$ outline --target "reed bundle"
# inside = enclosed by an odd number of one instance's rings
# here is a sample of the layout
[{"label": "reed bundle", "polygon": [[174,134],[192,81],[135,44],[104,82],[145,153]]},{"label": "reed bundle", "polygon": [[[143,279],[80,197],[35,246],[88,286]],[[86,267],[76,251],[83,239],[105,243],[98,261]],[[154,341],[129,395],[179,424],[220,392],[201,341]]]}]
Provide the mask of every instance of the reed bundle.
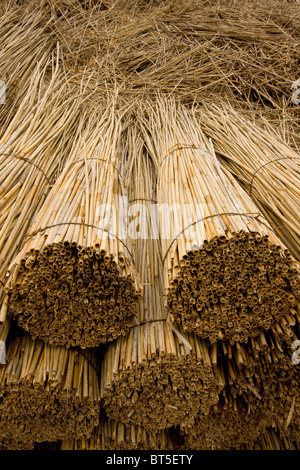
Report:
[{"label": "reed bundle", "polygon": [[242,450],[299,450],[299,441],[298,443],[293,440],[293,436],[290,436],[289,433],[283,434],[275,427],[270,427],[260,433],[260,434],[256,440],[242,445],[233,449]]},{"label": "reed bundle", "polygon": [[221,400],[218,404],[213,406],[208,415],[195,418],[194,422],[194,426],[188,429],[183,428],[182,432],[184,437],[184,445],[186,449],[195,450],[228,450],[255,440],[266,427],[268,420],[258,411],[248,412],[247,407],[241,398],[232,398],[229,394],[227,403]]},{"label": "reed bundle", "polygon": [[90,436],[94,428],[99,422],[100,403],[99,384],[98,378],[99,368],[96,354],[91,350],[82,351],[67,349],[48,345],[39,340],[34,340],[29,336],[13,336],[7,342],[7,363],[0,366],[0,441],[18,441],[26,443],[64,439],[66,435],[71,438],[78,439],[84,436]]},{"label": "reed bundle", "polygon": [[218,403],[212,406],[207,416],[200,413],[194,418],[194,423],[180,424],[180,430],[184,438],[186,448],[197,449],[229,449],[244,445],[253,441],[269,426],[275,426],[283,434],[291,430],[295,440],[299,439],[299,401],[298,397],[299,383],[296,366],[291,363],[291,341],[295,341],[297,337],[291,326],[286,328],[289,334],[283,342],[282,335],[276,336],[276,330],[261,333],[258,337],[250,339],[247,345],[237,343],[232,346],[227,342],[221,341],[217,343],[215,355],[215,367],[224,379],[224,387],[220,393]]},{"label": "reed bundle", "polygon": [[300,260],[299,204],[300,190],[299,186],[300,174],[300,155],[286,144],[270,129],[263,129],[246,119],[242,114],[227,106],[219,106],[213,105],[199,111],[199,122],[204,132],[212,138],[217,155],[222,165],[231,172],[254,201],[262,213],[272,226],[279,237],[298,261]]},{"label": "reed bundle", "polygon": [[300,410],[299,389],[300,385],[299,376],[299,366],[292,364],[292,349],[283,343],[281,352],[274,350],[270,353],[261,355],[257,361],[255,375],[253,378],[253,384],[261,399],[259,403],[256,397],[248,393],[248,400],[251,407],[255,407],[264,410],[268,416],[272,417],[278,429],[283,433],[287,431],[292,433],[295,440],[300,442]]},{"label": "reed bundle", "polygon": [[226,174],[221,170],[212,148],[201,132],[192,113],[183,107],[177,106],[174,101],[158,100],[155,106],[145,106],[139,118],[148,150],[156,163],[158,175],[157,198],[163,209],[160,213],[160,223],[164,269],[164,282],[167,308],[174,322],[182,323],[184,330],[191,331],[213,342],[219,339],[242,342],[275,324],[285,315],[290,315],[299,297],[299,273],[297,265],[286,248],[278,239],[265,219],[246,193],[230,174]]},{"label": "reed bundle", "polygon": [[[219,375],[223,376],[225,385],[221,392],[222,400],[228,403],[228,394],[235,399],[241,396],[249,409],[253,411],[258,410],[265,416],[276,421],[278,426],[282,428],[287,418],[287,414],[299,386],[296,367],[292,362],[292,343],[298,339],[292,327],[285,326],[288,334],[283,341],[282,332],[278,333],[281,325],[277,324],[275,328],[265,332],[261,332],[256,338],[250,338],[247,345],[236,343],[233,347],[227,342],[219,342],[217,346],[215,367],[219,368]],[[297,412],[291,417],[297,421]],[[292,426],[294,421],[290,420]]]},{"label": "reed bundle", "polygon": [[3,439],[5,440],[0,440],[0,450],[34,450],[35,446],[34,442],[30,441],[25,442],[21,441],[11,440]]},{"label": "reed bundle", "polygon": [[[122,233],[122,223],[126,216],[126,209],[120,204],[126,195],[123,180],[126,169],[120,153],[121,119],[112,103],[103,114],[96,111],[90,116],[84,128],[79,127],[78,133],[64,169],[56,181],[43,205],[29,229],[30,236],[14,262],[14,278],[10,285],[10,298],[9,311],[18,318],[18,323],[34,336],[52,344],[70,346],[93,347],[127,333],[136,316],[136,306],[140,288],[128,242]],[[109,218],[115,214],[119,217],[113,221]]]},{"label": "reed bundle", "polygon": [[[4,286],[7,280],[9,266],[17,252],[24,244],[24,238],[31,222],[41,208],[50,189],[63,165],[70,146],[70,138],[74,132],[74,126],[79,113],[79,101],[70,88],[67,81],[59,75],[58,61],[51,57],[44,68],[37,67],[34,73],[29,87],[14,117],[5,130],[0,140],[0,268],[0,300],[1,306],[0,323],[4,321],[7,313],[8,299],[4,295]],[[51,76],[50,80],[45,78],[46,68]]]},{"label": "reed bundle", "polygon": [[155,197],[153,190],[153,170],[151,160],[140,152],[142,146],[137,138],[130,138],[128,148],[128,153],[135,156],[131,181],[133,185],[130,202],[139,201],[138,207],[132,204],[129,209],[137,228],[134,250],[137,268],[143,287],[143,298],[138,306],[137,324],[126,337],[119,338],[108,347],[102,364],[101,381],[101,396],[107,416],[117,421],[143,426],[148,431],[154,432],[184,422],[188,422],[199,408],[206,414],[212,403],[217,402],[222,384],[214,372],[210,357],[209,346],[205,341],[192,334],[188,335],[179,327],[170,324],[164,307],[163,292],[163,283],[160,244],[159,238],[151,236],[152,231],[156,232],[156,217],[151,213],[150,206]]},{"label": "reed bundle", "polygon": [[105,418],[101,418],[99,424],[94,430],[90,438],[84,438],[77,440],[66,439],[57,443],[58,450],[173,450],[174,448],[172,440],[167,430],[162,430],[157,433],[150,433],[140,426],[127,425]]}]

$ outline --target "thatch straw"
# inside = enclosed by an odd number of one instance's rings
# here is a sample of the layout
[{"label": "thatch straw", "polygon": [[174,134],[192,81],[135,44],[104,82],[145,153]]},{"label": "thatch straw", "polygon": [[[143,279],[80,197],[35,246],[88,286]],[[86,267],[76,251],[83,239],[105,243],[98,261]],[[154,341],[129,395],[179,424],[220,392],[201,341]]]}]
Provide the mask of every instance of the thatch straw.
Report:
[{"label": "thatch straw", "polygon": [[15,5],[11,1],[0,17],[0,34],[1,40],[0,63],[0,78],[5,82],[6,90],[6,102],[0,106],[0,135],[4,131],[16,112],[19,105],[28,89],[37,65],[42,69],[47,64],[48,58],[55,50],[57,41],[49,26],[49,19],[45,15],[43,9],[32,4],[29,10],[20,5]]},{"label": "thatch straw", "polygon": [[[48,196],[28,231],[28,240],[14,261],[14,277],[10,284],[9,312],[18,319],[18,323],[33,335],[51,344],[86,347],[93,347],[127,333],[135,318],[140,287],[131,253],[129,241],[122,233],[122,223],[126,216],[126,207],[121,207],[122,197],[126,196],[124,182],[126,167],[120,155],[121,120],[113,103],[109,103],[105,113],[93,112],[86,123],[79,121],[77,133],[65,167],[53,186]],[[115,215],[116,219],[111,224],[109,218]]]},{"label": "thatch straw", "polygon": [[285,247],[274,234],[272,229],[247,194],[230,175],[223,173],[214,154],[214,150],[202,134],[192,113],[182,107],[175,105],[174,101],[158,100],[156,104],[144,106],[139,117],[148,150],[156,163],[158,175],[157,191],[159,204],[165,204],[170,214],[162,210],[160,222],[164,268],[164,281],[167,307],[174,321],[181,323],[184,329],[195,333],[214,342],[218,339],[228,339],[232,342],[245,341],[278,322],[280,318],[290,314],[300,296],[298,267]]},{"label": "thatch straw", "polygon": [[99,423],[99,405],[100,399],[98,377],[99,369],[97,357],[92,350],[87,350],[84,354],[80,351],[50,346],[38,340],[33,340],[28,336],[12,336],[7,343],[7,363],[0,366],[0,440],[7,441],[18,441],[26,443],[64,439],[66,435],[71,438],[78,439],[84,436],[90,437],[94,427]]},{"label": "thatch straw", "polygon": [[263,214],[270,223],[278,236],[288,248],[294,257],[300,261],[300,249],[299,218],[300,214],[298,206],[300,194],[299,184],[300,166],[300,155],[287,145],[269,130],[262,129],[247,120],[240,114],[232,108],[215,105],[199,110],[199,124],[205,133],[212,138],[216,152],[222,166],[230,171],[255,202]]},{"label": "thatch straw", "polygon": [[[127,337],[122,337],[109,346],[102,363],[101,382],[101,395],[107,415],[117,421],[143,426],[147,430],[154,432],[183,422],[187,422],[201,409],[203,413],[207,413],[211,404],[218,400],[218,392],[222,387],[221,377],[215,376],[210,356],[209,346],[205,341],[193,335],[185,335],[181,328],[172,326],[167,319],[163,297],[163,285],[160,240],[150,235],[151,231],[155,229],[155,216],[151,215],[151,200],[156,199],[153,190],[153,166],[149,158],[142,154],[141,143],[134,133],[128,140],[128,153],[135,158],[133,168],[131,193],[132,211],[135,204],[139,203],[139,217],[135,224],[140,226],[139,238],[135,242],[135,257],[143,288],[143,299],[138,306],[137,325],[131,329]],[[138,213],[133,211],[132,218]]]}]

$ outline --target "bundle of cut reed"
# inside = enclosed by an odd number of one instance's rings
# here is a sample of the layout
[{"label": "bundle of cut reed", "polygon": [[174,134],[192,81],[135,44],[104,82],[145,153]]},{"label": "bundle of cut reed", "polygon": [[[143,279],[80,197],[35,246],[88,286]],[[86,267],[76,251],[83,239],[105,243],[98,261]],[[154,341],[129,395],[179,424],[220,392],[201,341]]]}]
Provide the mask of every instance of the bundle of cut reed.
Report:
[{"label": "bundle of cut reed", "polygon": [[1,440],[0,438],[0,450],[34,450],[36,444],[32,441],[22,442],[24,441],[8,440],[7,439]]},{"label": "bundle of cut reed", "polygon": [[209,352],[209,347],[205,341],[191,334],[186,336],[181,328],[170,324],[164,307],[161,253],[155,215],[151,206],[156,197],[153,191],[153,164],[147,155],[142,154],[142,145],[134,130],[128,131],[127,153],[134,158],[131,182],[129,214],[133,217],[129,225],[129,231],[135,242],[134,250],[137,267],[143,287],[143,298],[138,307],[137,325],[129,331],[128,336],[120,338],[109,346],[102,363],[101,382],[101,395],[107,416],[117,421],[143,426],[148,431],[154,432],[183,422],[187,422],[201,409],[203,413],[207,413],[211,404],[218,401],[218,392],[222,387],[221,377],[215,376]]},{"label": "bundle of cut reed", "polygon": [[64,439],[67,435],[71,438],[78,439],[84,436],[90,436],[95,426],[99,425],[100,400],[98,375],[99,371],[98,360],[95,352],[91,350],[84,351],[68,349],[48,345],[39,340],[34,340],[29,336],[12,336],[7,343],[7,359],[6,364],[0,366],[0,441],[18,441],[26,443]]},{"label": "bundle of cut reed", "polygon": [[232,449],[239,450],[299,450],[299,441],[297,442],[293,440],[293,436],[288,433],[283,433],[279,431],[276,427],[270,427],[265,430],[261,432],[257,439],[248,443],[246,443],[238,447],[235,447]]},{"label": "bundle of cut reed", "polygon": [[285,315],[289,315],[300,295],[299,270],[289,252],[276,236],[267,222],[247,194],[235,180],[222,172],[212,148],[201,132],[193,113],[169,100],[158,99],[154,106],[149,103],[143,107],[139,119],[148,150],[156,163],[158,174],[158,202],[162,207],[160,220],[167,308],[173,320],[182,324],[184,330],[191,331],[214,342],[218,339],[228,339],[232,342],[244,341],[276,323]]},{"label": "bundle of cut reed", "polygon": [[299,405],[296,396],[299,385],[299,380],[296,375],[295,367],[291,360],[291,342],[297,341],[297,337],[290,326],[286,326],[286,340],[282,341],[282,332],[278,335],[276,329],[261,333],[255,338],[251,338],[247,345],[237,343],[233,346],[228,342],[221,341],[213,344],[216,349],[214,365],[219,371],[219,375],[223,377],[225,386],[220,393],[218,405],[213,405],[208,415],[204,416],[200,413],[194,419],[194,423],[182,424],[181,431],[185,438],[185,446],[192,448],[201,448],[228,449],[255,440],[259,433],[268,426],[277,426],[280,431],[285,432],[288,424],[298,439],[299,429]]},{"label": "bundle of cut reed", "polygon": [[126,206],[123,201],[126,195],[123,178],[126,173],[126,166],[120,153],[120,138],[122,130],[121,118],[112,101],[103,115],[98,109],[91,113],[84,127],[78,129],[78,137],[74,142],[65,167],[53,186],[48,196],[28,231],[29,237],[23,248],[14,260],[9,291],[10,295],[9,312],[17,318],[19,324],[33,335],[51,344],[70,346],[93,347],[127,333],[136,316],[136,303],[140,295],[140,287],[132,257],[129,243],[124,232],[124,222],[126,218]]},{"label": "bundle of cut reed", "polygon": [[238,355],[233,353],[235,364],[227,356],[225,368],[222,364],[223,373],[226,377],[226,384],[230,389],[230,393],[234,398],[242,394],[247,407],[254,413],[260,413],[268,419],[273,421],[283,434],[288,428],[299,441],[300,408],[299,403],[299,379],[297,365],[292,362],[293,352],[292,346],[298,339],[293,329],[289,327],[291,336],[284,341],[279,342],[277,337],[271,330],[261,334],[250,342],[247,347],[240,345],[238,349],[243,363],[244,370],[240,370],[242,365],[237,363]]},{"label": "bundle of cut reed", "polygon": [[83,437],[79,440],[66,439],[57,443],[58,450],[172,450],[174,447],[170,436],[167,430],[162,430],[157,433],[150,433],[140,426],[126,425],[103,417],[98,425],[94,430],[90,438]]},{"label": "bundle of cut reed", "polygon": [[259,411],[250,411],[240,395],[234,399],[229,392],[225,402],[222,398],[217,405],[212,406],[209,414],[205,416],[201,415],[194,419],[194,425],[189,428],[183,428],[182,430],[184,437],[184,445],[186,449],[205,450],[228,450],[235,446],[238,446],[255,440],[259,435],[267,426],[273,424]]},{"label": "bundle of cut reed", "polygon": [[[24,244],[24,238],[30,223],[42,206],[48,193],[68,154],[71,144],[70,138],[75,132],[74,126],[79,115],[80,105],[83,99],[78,100],[68,85],[67,80],[59,75],[58,64],[58,59],[51,58],[44,68],[37,67],[32,77],[32,81],[14,117],[0,139],[0,179],[1,183],[0,194],[0,298],[1,306],[0,323],[5,320],[7,311],[7,298],[3,298],[4,294],[4,285],[7,279],[9,265],[18,251]],[[46,68],[51,75],[51,80],[45,79]]]},{"label": "bundle of cut reed", "polygon": [[263,129],[246,119],[242,114],[230,107],[224,105],[218,106],[212,105],[199,110],[199,122],[204,132],[213,139],[214,146],[221,165],[230,171],[254,201],[262,213],[274,229],[278,236],[288,248],[293,256],[300,261],[300,239],[299,224],[300,216],[299,205],[300,189],[299,185],[300,179],[300,155],[295,151],[270,129]]},{"label": "bundle of cut reed", "polygon": [[281,351],[273,349],[270,353],[264,353],[260,355],[256,362],[255,369],[255,373],[253,377],[253,383],[254,387],[261,399],[258,401],[254,394],[248,393],[248,404],[253,408],[264,410],[267,415],[273,419],[281,433],[289,432],[293,433],[295,441],[300,442],[300,409],[299,390],[300,386],[299,371],[299,365],[293,364],[292,359],[293,352],[289,344],[283,343]]}]

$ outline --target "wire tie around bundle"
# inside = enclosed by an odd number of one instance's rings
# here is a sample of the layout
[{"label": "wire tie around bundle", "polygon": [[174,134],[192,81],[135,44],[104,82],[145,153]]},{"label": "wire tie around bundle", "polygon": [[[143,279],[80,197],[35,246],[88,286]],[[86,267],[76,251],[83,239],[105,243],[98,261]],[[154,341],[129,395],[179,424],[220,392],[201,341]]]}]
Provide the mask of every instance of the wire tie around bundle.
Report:
[{"label": "wire tie around bundle", "polygon": [[[223,215],[230,216],[241,216],[248,217],[253,219],[258,220],[261,215],[260,213],[245,213],[226,212],[222,213],[219,213],[207,216],[200,219],[192,223],[187,226],[173,239],[166,252],[163,259],[163,265],[165,261],[170,249],[175,241],[184,233],[184,231],[193,226],[209,218],[211,218],[218,217]],[[259,220],[259,223],[263,223],[263,222]],[[269,227],[270,231],[271,230],[273,228]]]},{"label": "wire tie around bundle", "polygon": [[189,149],[189,148],[192,149],[205,150],[193,144],[177,143],[167,151],[167,153],[160,162],[159,164],[162,165],[163,161],[169,156],[173,153],[179,150],[182,150],[186,148]]},{"label": "wire tie around bundle", "polygon": [[265,163],[258,168],[253,174],[250,183],[250,187],[249,196],[252,197],[252,195],[253,183],[256,176],[259,171],[268,165],[275,162],[283,160],[298,159],[300,158],[300,157],[296,156],[294,157],[282,157],[271,160],[270,161]]},{"label": "wire tie around bundle", "polygon": [[96,229],[96,230],[100,230],[112,236],[116,239],[125,247],[132,259],[134,259],[133,255],[132,254],[126,244],[119,238],[114,234],[109,231],[93,225],[80,222],[63,222],[55,224],[46,226],[42,228],[36,230],[31,233],[28,233],[23,236],[29,238],[39,233],[44,232],[45,230],[63,225],[78,225]]},{"label": "wire tie around bundle", "polygon": [[89,157],[91,158],[81,159],[73,162],[69,165],[74,165],[81,162],[85,162],[89,160],[93,160],[102,161],[102,162],[110,164],[118,173],[120,178],[121,179],[124,186],[125,186],[125,184],[121,173],[117,167],[113,163],[108,160],[106,160],[101,158],[93,157]]},{"label": "wire tie around bundle", "polygon": [[43,175],[51,187],[52,184],[50,180],[43,170],[37,165],[31,161],[27,158],[11,153],[5,154],[7,153],[1,153],[0,155],[11,157],[24,161],[29,164],[38,169]]}]

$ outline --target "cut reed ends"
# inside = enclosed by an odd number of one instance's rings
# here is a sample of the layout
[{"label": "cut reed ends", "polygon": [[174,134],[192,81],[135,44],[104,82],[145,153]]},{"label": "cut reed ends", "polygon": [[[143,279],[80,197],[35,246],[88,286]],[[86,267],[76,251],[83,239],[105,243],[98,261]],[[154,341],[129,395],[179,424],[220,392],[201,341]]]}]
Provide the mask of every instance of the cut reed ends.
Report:
[{"label": "cut reed ends", "polygon": [[90,436],[95,426],[99,424],[100,403],[99,384],[98,376],[99,372],[98,360],[94,352],[90,350],[84,351],[73,350],[48,345],[39,340],[34,340],[29,336],[17,336],[9,339],[7,343],[7,361],[5,365],[0,365],[0,441],[40,442],[64,439],[66,435],[71,438],[78,439],[84,436]]},{"label": "cut reed ends", "polygon": [[197,115],[201,128],[213,141],[217,156],[222,167],[228,170],[236,179],[255,202],[257,206],[271,225],[277,235],[287,247],[296,260],[300,261],[299,205],[300,191],[299,183],[300,169],[300,155],[282,140],[268,124],[265,129],[246,119],[244,115],[230,107],[221,104],[197,109]]},{"label": "cut reed ends", "polygon": [[296,366],[291,362],[291,342],[297,339],[291,328],[291,336],[285,340],[279,343],[277,335],[270,330],[249,341],[247,345],[237,343],[232,347],[229,342],[220,341],[214,344],[216,361],[215,368],[224,379],[225,386],[220,392],[218,404],[212,406],[208,414],[204,416],[200,413],[194,418],[194,422],[187,425],[181,422],[180,429],[184,439],[186,448],[197,449],[230,449],[245,445],[256,439],[260,433],[270,426],[276,427],[283,434],[289,430],[295,441],[299,440],[299,428],[300,412],[298,395],[299,389],[299,379]]},{"label": "cut reed ends", "polygon": [[132,130],[134,138],[127,138],[127,152],[133,159],[130,189],[130,202],[139,201],[139,226],[144,228],[134,242],[134,257],[143,287],[143,298],[138,305],[137,324],[131,329],[126,337],[119,338],[108,347],[102,364],[101,381],[101,395],[107,415],[117,421],[143,426],[147,431],[152,432],[188,421],[201,409],[206,414],[211,405],[218,401],[218,392],[222,387],[222,381],[214,373],[206,341],[192,335],[185,334],[180,326],[170,325],[164,305],[163,273],[160,240],[151,238],[150,233],[156,222],[148,210],[151,204],[151,200],[156,198],[155,189],[155,176],[153,164],[148,156],[143,153],[141,142]]},{"label": "cut reed ends", "polygon": [[300,443],[294,440],[293,435],[289,432],[283,433],[275,427],[269,427],[260,433],[256,440],[241,445],[237,447],[235,446],[231,449],[236,450],[295,450],[299,450]]},{"label": "cut reed ends", "polygon": [[172,101],[157,100],[156,105],[143,106],[139,121],[148,150],[156,164],[158,174],[157,197],[159,204],[164,204],[168,211],[160,211],[160,222],[167,308],[173,321],[181,323],[184,329],[214,342],[220,339],[227,339],[232,342],[245,341],[276,324],[283,316],[291,316],[300,295],[300,282],[298,266],[253,202],[231,175],[222,171],[215,156],[213,148],[202,133],[192,112]]},{"label": "cut reed ends", "polygon": [[192,352],[180,341],[166,322],[151,322],[147,325],[135,327],[127,337],[118,338],[115,343],[109,346],[103,361],[101,375],[101,398],[108,417],[127,424],[131,423],[144,427],[149,433],[183,423],[188,424],[200,409],[205,415],[209,410],[211,405],[218,401],[218,394],[223,385],[221,376],[215,375],[205,341],[192,335],[186,335],[181,330],[181,335],[193,348]]},{"label": "cut reed ends", "polygon": [[184,437],[184,445],[186,449],[197,450],[228,450],[233,447],[248,443],[257,438],[262,431],[266,429],[267,425],[271,425],[268,419],[258,410],[251,412],[240,397],[236,398],[231,398],[231,402],[227,403],[221,400],[217,405],[213,405],[208,415],[204,416],[199,416],[194,419],[194,425],[188,429],[182,428],[182,433]]},{"label": "cut reed ends", "polygon": [[174,446],[168,430],[162,430],[157,433],[150,433],[140,426],[126,425],[107,418],[101,418],[99,424],[94,430],[90,438],[83,438],[79,440],[72,440],[67,438],[57,444],[58,450],[173,450]]},{"label": "cut reed ends", "polygon": [[126,218],[126,204],[122,206],[125,193],[124,179],[126,174],[126,165],[120,152],[121,120],[111,102],[105,113],[93,112],[86,121],[81,122],[65,167],[29,229],[29,237],[22,250],[13,262],[8,290],[10,296],[9,311],[31,335],[51,344],[70,346],[93,347],[126,334],[136,319],[136,304],[140,296],[140,285],[132,257],[129,241],[122,225]]},{"label": "cut reed ends", "polygon": [[1,439],[0,437],[0,450],[34,450],[35,446],[35,445],[34,441],[26,440],[26,442],[16,440],[12,439]]}]

